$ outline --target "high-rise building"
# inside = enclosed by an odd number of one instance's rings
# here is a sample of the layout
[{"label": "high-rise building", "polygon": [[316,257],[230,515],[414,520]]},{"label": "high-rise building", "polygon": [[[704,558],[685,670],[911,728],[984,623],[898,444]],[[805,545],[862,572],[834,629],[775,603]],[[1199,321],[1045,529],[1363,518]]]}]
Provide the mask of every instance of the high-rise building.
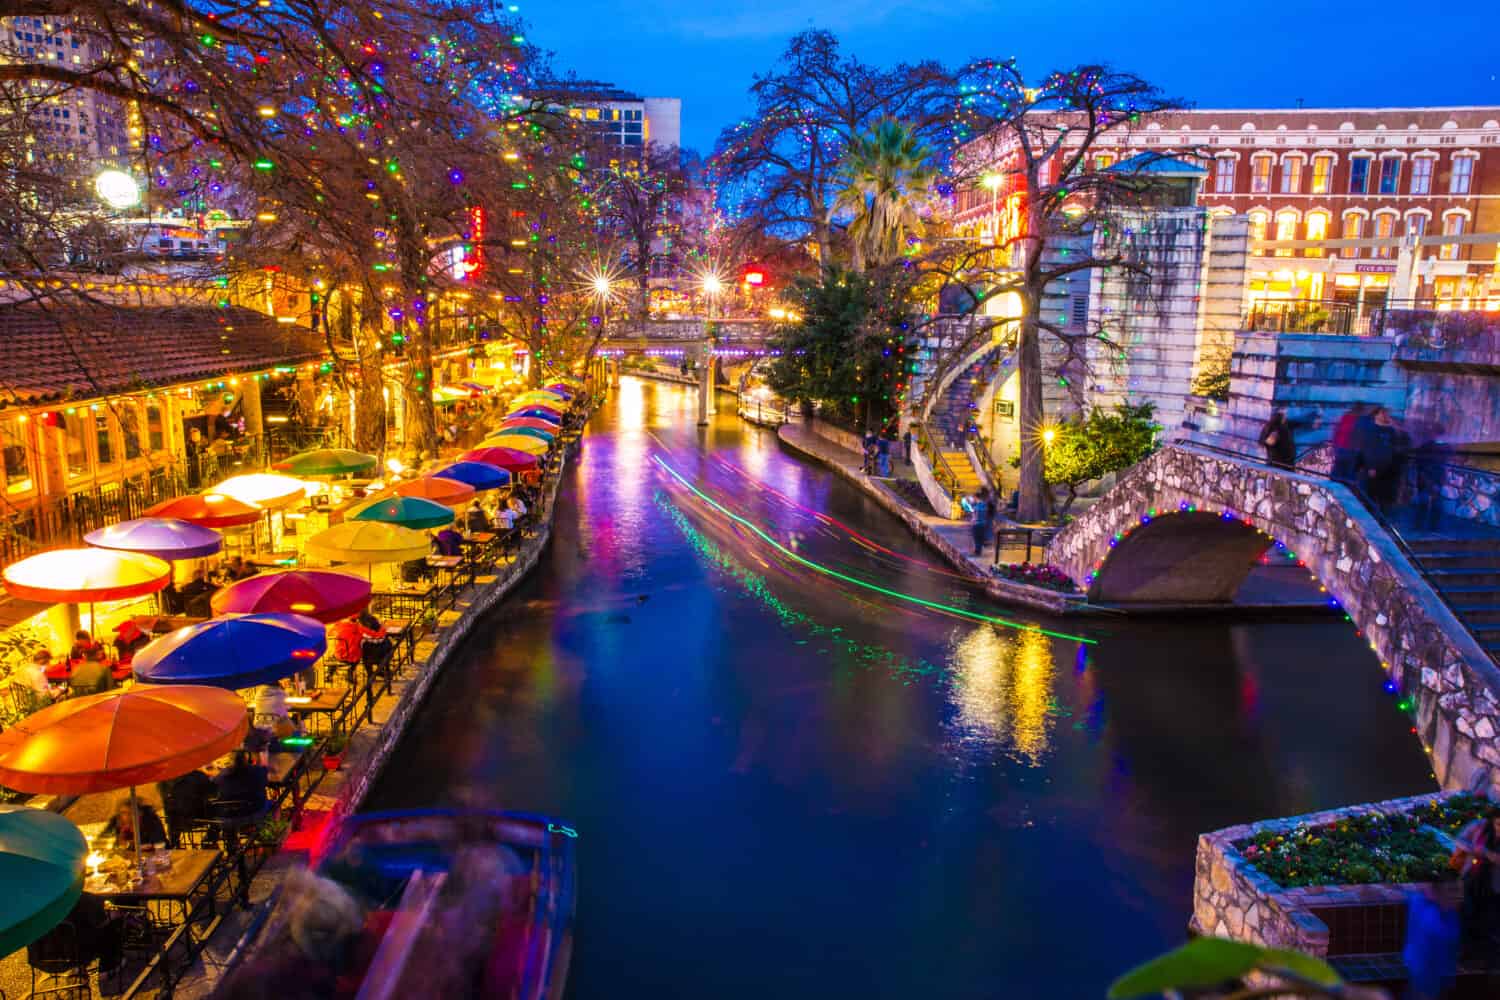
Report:
[{"label": "high-rise building", "polygon": [[[37,96],[27,124],[27,156],[77,162],[81,172],[89,173],[104,167],[125,167],[133,147],[127,108],[118,100],[84,88],[64,88],[55,83],[37,80],[25,84]],[[81,69],[97,63],[104,55],[97,42],[74,30],[61,18],[33,17],[0,18],[0,62],[22,61],[54,64],[72,69]]]},{"label": "high-rise building", "polygon": [[681,139],[681,99],[666,97],[644,97],[599,81],[562,80],[545,83],[538,89],[537,96],[567,109],[570,116],[595,128],[601,136],[626,149],[643,147],[648,143],[669,147],[679,146]]}]

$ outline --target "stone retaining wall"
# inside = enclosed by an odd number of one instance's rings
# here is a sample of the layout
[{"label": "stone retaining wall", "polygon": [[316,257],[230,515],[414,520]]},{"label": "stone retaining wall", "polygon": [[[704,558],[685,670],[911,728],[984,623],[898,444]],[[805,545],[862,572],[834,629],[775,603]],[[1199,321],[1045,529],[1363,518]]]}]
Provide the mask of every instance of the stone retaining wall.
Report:
[{"label": "stone retaining wall", "polygon": [[1240,554],[1227,545],[1220,556],[1206,545],[1172,564],[1161,556],[1181,539],[1172,517],[1193,508],[1179,530],[1204,532],[1203,517],[1223,515],[1222,538],[1251,529],[1285,545],[1327,589],[1375,653],[1388,677],[1414,705],[1413,724],[1444,789],[1500,788],[1500,671],[1382,526],[1342,484],[1178,445],[1161,449],[1133,469],[1111,491],[1053,539],[1046,558],[1099,597],[1110,574],[1135,572],[1152,577],[1156,589],[1180,587],[1177,603],[1191,603],[1194,584],[1235,568],[1217,564]]},{"label": "stone retaining wall", "polygon": [[1190,930],[1195,934],[1228,938],[1271,947],[1290,948],[1320,957],[1329,955],[1330,933],[1328,925],[1313,911],[1324,908],[1388,905],[1404,905],[1409,892],[1427,887],[1453,900],[1462,894],[1458,881],[1420,885],[1384,884],[1283,888],[1259,871],[1232,844],[1263,832],[1282,833],[1303,826],[1323,826],[1361,815],[1405,813],[1445,796],[1435,794],[1373,803],[1283,819],[1269,820],[1222,829],[1199,836]]}]

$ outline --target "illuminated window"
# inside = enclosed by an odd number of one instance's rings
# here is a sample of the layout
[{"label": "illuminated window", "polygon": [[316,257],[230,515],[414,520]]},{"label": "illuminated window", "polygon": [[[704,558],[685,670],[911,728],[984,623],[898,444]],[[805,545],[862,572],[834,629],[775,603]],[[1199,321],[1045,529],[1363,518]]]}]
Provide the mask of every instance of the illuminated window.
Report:
[{"label": "illuminated window", "polygon": [[1234,189],[1235,161],[1232,157],[1221,157],[1216,160],[1215,187],[1215,193],[1231,193]]},{"label": "illuminated window", "polygon": [[88,474],[89,470],[86,430],[84,419],[76,414],[65,414],[62,419],[62,432],[64,440],[64,452],[67,474],[70,478],[80,477]]},{"label": "illuminated window", "polygon": [[1251,189],[1252,193],[1266,193],[1270,191],[1270,179],[1272,163],[1272,156],[1266,155],[1253,158],[1252,163],[1252,178]]},{"label": "illuminated window", "polygon": [[[1306,218],[1306,230],[1305,239],[1310,240],[1323,240],[1327,238],[1329,216],[1322,212],[1314,212],[1308,214]],[[1306,248],[1305,256],[1314,257],[1322,257],[1325,251],[1319,247]]]},{"label": "illuminated window", "polygon": [[100,466],[112,464],[115,460],[115,451],[108,410],[101,408],[92,412],[95,433],[97,462]]},{"label": "illuminated window", "polygon": [[7,493],[25,492],[33,488],[33,482],[26,429],[27,425],[12,417],[0,423],[0,446],[3,450]]},{"label": "illuminated window", "polygon": [[1351,158],[1350,167],[1349,193],[1362,194],[1367,193],[1370,163],[1370,158],[1365,156]]},{"label": "illuminated window", "polygon": [[1099,153],[1094,158],[1094,166],[1096,170],[1105,170],[1114,164],[1116,159],[1114,153]]},{"label": "illuminated window", "polygon": [[[1467,219],[1464,215],[1457,213],[1451,213],[1444,216],[1443,234],[1449,236],[1456,236],[1463,235],[1467,230]],[[1452,260],[1459,258],[1459,244],[1443,244],[1440,253],[1441,259]]]},{"label": "illuminated window", "polygon": [[1410,182],[1410,193],[1414,195],[1428,194],[1431,189],[1431,182],[1434,162],[1433,157],[1416,157],[1412,162],[1412,168]]},{"label": "illuminated window", "polygon": [[[1373,237],[1377,239],[1390,239],[1394,237],[1397,217],[1394,213],[1383,212],[1375,215]],[[1375,256],[1384,258],[1391,256],[1391,248],[1387,246],[1376,247]]]},{"label": "illuminated window", "polygon": [[1407,216],[1406,223],[1406,235],[1410,237],[1420,237],[1426,234],[1427,216],[1419,213],[1415,213]]},{"label": "illuminated window", "polygon": [[1398,190],[1401,164],[1400,160],[1394,157],[1385,157],[1380,162],[1380,170],[1378,184],[1378,193],[1383,195],[1396,194]]},{"label": "illuminated window", "polygon": [[1254,211],[1249,214],[1250,224],[1250,234],[1253,241],[1265,241],[1269,220],[1269,214],[1263,211]]},{"label": "illuminated window", "polygon": [[[1361,239],[1363,228],[1363,217],[1358,213],[1350,212],[1344,214],[1342,224],[1342,235],[1344,239]],[[1361,256],[1361,248],[1345,248],[1340,255],[1349,258],[1356,258]]]},{"label": "illuminated window", "polygon": [[[1276,241],[1296,240],[1297,215],[1292,212],[1278,213],[1276,220]],[[1275,256],[1291,256],[1292,252],[1291,248],[1278,248],[1275,252]]]},{"label": "illuminated window", "polygon": [[1292,157],[1282,162],[1281,175],[1281,183],[1280,192],[1285,193],[1300,193],[1303,162],[1300,157]]},{"label": "illuminated window", "polygon": [[1463,155],[1454,157],[1450,182],[1450,194],[1470,194],[1474,161],[1474,156]]},{"label": "illuminated window", "polygon": [[146,405],[146,423],[149,442],[149,448],[152,452],[165,450],[164,427],[164,420],[161,405],[154,401],[148,401]]},{"label": "illuminated window", "polygon": [[134,401],[124,401],[118,405],[123,451],[126,461],[141,457],[143,442],[141,436],[140,416],[138,406]]}]

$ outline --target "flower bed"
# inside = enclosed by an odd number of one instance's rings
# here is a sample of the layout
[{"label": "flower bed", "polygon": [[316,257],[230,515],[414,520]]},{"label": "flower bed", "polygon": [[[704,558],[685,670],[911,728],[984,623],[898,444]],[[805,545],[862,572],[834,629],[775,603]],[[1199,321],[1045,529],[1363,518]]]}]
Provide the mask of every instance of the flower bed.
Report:
[{"label": "flower bed", "polygon": [[1460,794],[1442,801],[1435,801],[1406,813],[1357,815],[1323,826],[1299,826],[1284,834],[1266,830],[1232,845],[1248,862],[1282,887],[1449,881],[1457,877],[1448,864],[1450,850],[1424,826],[1455,834],[1467,823],[1486,814],[1491,805],[1486,799]]},{"label": "flower bed", "polygon": [[994,566],[992,572],[1000,578],[1066,593],[1075,593],[1077,589],[1073,581],[1058,568],[1045,564],[1011,563]]}]

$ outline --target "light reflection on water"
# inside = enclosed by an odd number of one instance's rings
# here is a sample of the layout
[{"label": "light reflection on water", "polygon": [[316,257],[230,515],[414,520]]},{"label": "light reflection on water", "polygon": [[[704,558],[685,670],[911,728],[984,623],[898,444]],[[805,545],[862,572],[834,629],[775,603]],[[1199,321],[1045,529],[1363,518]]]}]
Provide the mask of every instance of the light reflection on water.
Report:
[{"label": "light reflection on water", "polygon": [[1052,640],[1035,631],[1004,632],[992,626],[977,626],[955,643],[951,659],[952,675],[951,696],[957,712],[954,722],[963,732],[965,741],[979,741],[1010,749],[1031,765],[1040,765],[1049,748],[1054,709]]}]

